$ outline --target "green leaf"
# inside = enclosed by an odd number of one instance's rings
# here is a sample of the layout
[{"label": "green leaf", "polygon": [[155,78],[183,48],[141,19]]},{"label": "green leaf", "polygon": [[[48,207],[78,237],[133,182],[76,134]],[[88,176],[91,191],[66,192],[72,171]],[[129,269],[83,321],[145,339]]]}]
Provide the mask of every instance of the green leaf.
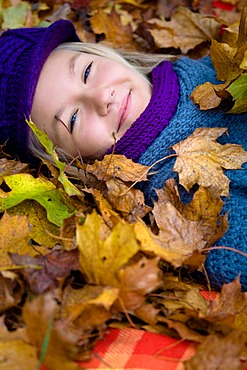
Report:
[{"label": "green leaf", "polygon": [[11,190],[12,191],[6,193],[0,190],[0,210],[3,211],[8,209],[28,199],[32,199],[36,201],[46,209],[48,220],[54,224],[60,227],[62,226],[63,220],[71,216],[74,212],[74,208],[68,201],[68,197],[66,200],[66,194],[61,189],[57,189],[53,183],[43,178],[34,178],[29,174],[16,174],[3,178]]},{"label": "green leaf", "polygon": [[66,164],[60,161],[57,155],[52,142],[48,137],[46,133],[42,131],[31,121],[26,120],[27,123],[39,140],[46,150],[48,154],[52,157],[57,168],[59,169],[60,175],[58,179],[62,184],[63,185],[65,190],[69,196],[71,196],[75,195],[80,196],[82,195],[80,191],[71,183],[64,172],[65,168],[66,168]]},{"label": "green leaf", "polygon": [[26,2],[21,2],[16,6],[11,6],[2,10],[3,23],[2,24],[2,29],[7,29],[11,28],[11,29],[23,27],[25,24],[27,14],[30,8],[29,4]]},{"label": "green leaf", "polygon": [[227,90],[232,96],[235,103],[233,107],[229,112],[230,113],[242,113],[247,111],[247,73],[242,74],[238,79],[231,83]]}]

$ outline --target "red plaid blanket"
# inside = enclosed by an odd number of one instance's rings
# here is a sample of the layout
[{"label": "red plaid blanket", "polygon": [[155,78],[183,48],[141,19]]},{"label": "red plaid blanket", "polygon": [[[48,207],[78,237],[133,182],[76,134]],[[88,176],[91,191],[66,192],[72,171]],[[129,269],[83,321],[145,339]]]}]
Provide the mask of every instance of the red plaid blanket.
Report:
[{"label": "red plaid blanket", "polygon": [[133,370],[159,370],[163,369],[170,370],[184,370],[183,360],[188,360],[195,354],[195,344],[188,341],[183,341],[163,335],[128,328],[126,329],[110,329],[103,339],[95,347],[93,353],[92,361],[80,363],[82,367],[88,370],[95,369]]}]

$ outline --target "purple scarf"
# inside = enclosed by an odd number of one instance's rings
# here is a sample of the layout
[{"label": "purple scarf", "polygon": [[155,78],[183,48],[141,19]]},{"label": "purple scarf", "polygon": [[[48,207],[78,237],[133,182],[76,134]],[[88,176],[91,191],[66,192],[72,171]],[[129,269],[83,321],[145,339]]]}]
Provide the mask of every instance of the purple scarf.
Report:
[{"label": "purple scarf", "polygon": [[[116,144],[114,154],[122,154],[131,159],[137,162],[142,154],[148,147],[158,136],[167,125],[168,125],[176,110],[179,97],[179,85],[178,78],[172,66],[171,62],[163,61],[158,66],[153,69],[151,77],[153,86],[151,99],[148,105],[137,120],[136,120]],[[113,151],[113,147],[112,146],[107,152],[107,155]]]}]

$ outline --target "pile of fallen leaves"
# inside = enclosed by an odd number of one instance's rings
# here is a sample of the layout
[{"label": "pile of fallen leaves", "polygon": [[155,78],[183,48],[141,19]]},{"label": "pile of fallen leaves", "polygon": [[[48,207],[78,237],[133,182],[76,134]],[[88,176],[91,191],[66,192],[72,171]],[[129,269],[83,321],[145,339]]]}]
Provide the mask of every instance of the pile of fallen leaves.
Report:
[{"label": "pile of fallen leaves", "polygon": [[[220,216],[223,204],[221,196],[229,196],[229,181],[222,168],[241,168],[242,163],[247,162],[247,154],[241,146],[229,144],[221,145],[215,140],[227,130],[217,128],[197,130],[185,140],[173,146],[176,158],[174,168],[179,174],[181,184],[188,190],[197,182],[198,188],[189,204],[183,204],[180,199],[176,183],[171,179],[167,180],[163,188],[157,191],[158,199],[152,208],[145,205],[143,193],[133,186],[140,181],[147,181],[147,174],[150,169],[118,155],[108,155],[101,161],[96,161],[92,164],[78,164],[78,172],[83,181],[71,182],[65,174],[65,164],[59,161],[52,144],[30,121],[29,124],[54,160],[56,167],[48,163],[50,179],[43,175],[33,176],[25,165],[3,158],[1,164],[0,207],[3,215],[0,221],[1,255],[0,261],[1,323],[0,355],[9,367],[13,369],[16,361],[34,369],[39,362],[45,364],[49,370],[58,369],[61,363],[64,369],[76,369],[75,360],[88,360],[96,342],[101,338],[108,327],[132,326],[194,341],[201,344],[195,357],[186,365],[189,369],[217,346],[218,350],[211,355],[220,361],[226,345],[230,346],[230,360],[240,366],[240,360],[245,358],[247,300],[238,280],[224,286],[216,301],[208,302],[199,292],[206,288],[193,281],[192,272],[202,270],[207,251],[227,230],[227,215]],[[224,154],[227,150],[227,162]]]},{"label": "pile of fallen leaves", "polygon": [[[212,362],[236,369],[243,369],[246,353],[247,329],[246,325],[247,297],[241,290],[239,279],[223,286],[216,299],[208,302],[200,293],[204,288],[210,290],[210,285],[202,286],[193,279],[195,272],[205,272],[203,267],[207,252],[226,231],[228,226],[227,215],[220,216],[223,205],[222,196],[229,196],[229,181],[223,169],[239,169],[247,159],[247,153],[238,145],[221,145],[215,140],[225,133],[225,129],[198,129],[187,139],[173,145],[176,161],[173,170],[178,172],[180,184],[189,191],[196,183],[198,187],[190,203],[185,205],[180,199],[177,185],[171,178],[166,182],[163,189],[157,190],[157,200],[151,208],[145,204],[143,193],[134,186],[145,180],[151,168],[134,163],[123,156],[113,154],[91,164],[76,163],[77,174],[74,178],[68,177],[70,166],[60,161],[52,144],[30,121],[30,126],[52,157],[55,165],[43,162],[40,171],[35,171],[25,164],[11,160],[3,154],[0,160],[0,208],[2,215],[0,222],[0,279],[1,311],[0,340],[0,367],[15,370],[17,362],[24,368],[37,368],[42,363],[50,370],[79,368],[74,361],[89,359],[98,340],[102,338],[107,328],[130,326],[197,342],[199,346],[195,356],[185,365],[187,369],[200,369],[200,365],[209,355]],[[231,111],[246,110],[244,81],[246,74],[246,11],[240,16],[245,1],[225,1],[234,11],[226,13],[212,7],[212,1],[146,1],[128,0],[122,1],[84,1],[43,3],[19,1],[1,1],[2,28],[37,25],[63,18],[72,19],[83,41],[104,42],[118,47],[159,53],[164,52],[181,53],[196,58],[210,52],[219,78],[225,83],[216,87],[210,84],[193,92],[193,100],[204,109],[215,108],[230,97],[236,102]],[[225,68],[230,59],[232,68]]]}]

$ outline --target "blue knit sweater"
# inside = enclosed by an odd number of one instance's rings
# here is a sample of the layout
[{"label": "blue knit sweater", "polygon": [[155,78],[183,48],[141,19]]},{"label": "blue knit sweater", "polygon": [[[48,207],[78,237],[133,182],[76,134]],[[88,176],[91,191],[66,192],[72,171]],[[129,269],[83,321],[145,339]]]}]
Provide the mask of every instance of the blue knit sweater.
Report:
[{"label": "blue knit sweater", "polygon": [[[171,146],[188,137],[197,127],[224,127],[228,128],[229,137],[224,134],[218,141],[222,144],[229,143],[240,144],[247,151],[247,114],[234,115],[221,113],[214,111],[202,111],[191,101],[190,96],[195,87],[207,81],[217,83],[214,70],[209,57],[196,61],[187,58],[183,58],[173,64],[174,69],[179,79],[180,89],[180,97],[176,112],[169,124],[159,135],[140,157],[139,162],[149,166],[159,159],[169,154],[168,149]],[[229,211],[229,227],[227,232],[215,245],[232,247],[247,253],[247,164],[244,164],[242,170],[229,170],[224,172],[231,179],[230,188],[230,199],[226,199],[226,203],[223,210],[224,212]],[[247,291],[247,258],[235,252],[222,249],[211,251],[207,257],[205,266],[210,280],[211,286],[219,289],[223,283],[228,283],[234,279],[240,274],[240,280],[242,284],[243,290]],[[154,189],[161,188],[166,180],[171,177],[176,177],[176,173],[172,171],[175,159],[169,159],[161,162],[155,169],[157,173],[150,177],[150,181],[145,184],[144,191],[149,202],[155,194]]]}]

